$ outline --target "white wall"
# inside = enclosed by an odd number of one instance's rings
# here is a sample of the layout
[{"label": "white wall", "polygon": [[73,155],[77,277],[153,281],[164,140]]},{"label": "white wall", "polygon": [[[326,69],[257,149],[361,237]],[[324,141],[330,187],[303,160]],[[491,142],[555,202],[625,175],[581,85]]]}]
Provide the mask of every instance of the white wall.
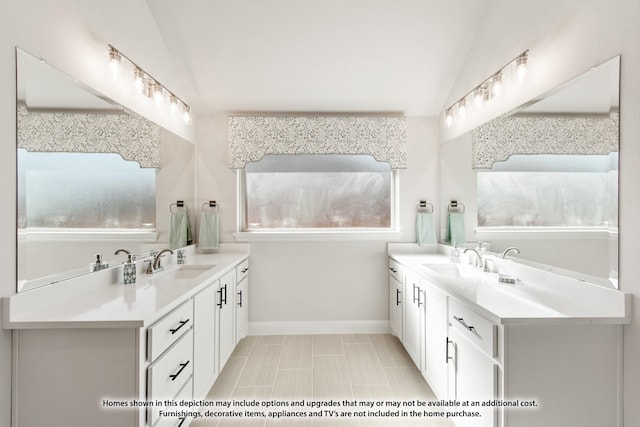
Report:
[{"label": "white wall", "polygon": [[[16,252],[15,229],[15,210],[12,206],[16,198],[15,187],[15,47],[18,46],[39,57],[46,58],[49,63],[146,117],[164,126],[187,139],[191,139],[191,130],[162,111],[152,108],[146,102],[134,97],[123,84],[119,86],[106,75],[107,43],[114,45],[178,95],[187,98],[190,89],[179,75],[150,14],[144,0],[117,0],[109,1],[63,0],[49,1],[23,0],[18,2],[0,1],[0,162],[0,197],[5,203],[5,208],[0,211],[0,296],[12,295],[15,291],[15,268]],[[10,426],[11,382],[11,332],[0,331],[0,426]]]},{"label": "white wall", "polygon": [[[356,332],[360,328],[386,326],[388,321],[388,288],[386,246],[384,241],[310,242],[255,242],[251,244],[251,269],[250,294],[253,302],[250,306],[249,320],[254,331],[273,331],[271,322],[287,322],[286,327],[318,328],[327,331],[337,323]],[[408,167],[400,172],[400,222],[403,233],[401,241],[415,242],[415,211],[419,200],[428,200],[437,206],[439,173],[437,120],[423,117],[411,117],[407,119]],[[234,242],[232,233],[236,231],[236,173],[228,169],[228,135],[226,115],[210,117],[199,117],[196,136],[198,154],[197,175],[198,186],[197,193],[200,201],[214,199],[220,202],[222,242]]]},{"label": "white wall", "polygon": [[640,407],[637,403],[640,396],[640,314],[640,301],[640,266],[637,261],[637,255],[640,251],[640,202],[636,185],[640,180],[640,123],[637,119],[640,115],[640,50],[638,46],[640,39],[640,3],[636,0],[606,0],[570,1],[545,0],[532,2],[526,1],[497,0],[485,23],[484,31],[479,34],[449,99],[448,106],[526,48],[530,49],[530,79],[516,94],[506,96],[481,114],[471,114],[464,125],[442,130],[443,141],[448,141],[485,121],[505,112],[604,61],[621,53],[620,180],[620,289],[633,294],[633,303],[636,307],[631,326],[625,327],[624,350],[624,403],[625,426],[640,426]]}]

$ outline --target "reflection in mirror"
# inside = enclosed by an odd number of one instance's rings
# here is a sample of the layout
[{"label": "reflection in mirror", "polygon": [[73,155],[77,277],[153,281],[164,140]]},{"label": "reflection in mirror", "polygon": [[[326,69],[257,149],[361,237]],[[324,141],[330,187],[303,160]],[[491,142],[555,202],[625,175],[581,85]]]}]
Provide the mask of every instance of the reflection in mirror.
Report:
[{"label": "reflection in mirror", "polygon": [[153,123],[115,103],[25,52],[17,48],[17,103],[18,237],[17,290],[22,291],[88,273],[98,253],[108,265],[117,266],[125,260],[123,255],[113,255],[117,249],[124,248],[139,256],[146,256],[149,250],[168,246],[169,203],[178,199],[194,204],[195,196],[194,146]]},{"label": "reflection in mirror", "polygon": [[467,241],[490,241],[492,250],[498,252],[515,245],[521,250],[520,259],[572,271],[590,279],[603,278],[597,282],[617,285],[618,243],[619,70],[618,56],[537,99],[487,123],[442,146],[442,203],[455,199],[466,202],[469,209],[466,219]]}]

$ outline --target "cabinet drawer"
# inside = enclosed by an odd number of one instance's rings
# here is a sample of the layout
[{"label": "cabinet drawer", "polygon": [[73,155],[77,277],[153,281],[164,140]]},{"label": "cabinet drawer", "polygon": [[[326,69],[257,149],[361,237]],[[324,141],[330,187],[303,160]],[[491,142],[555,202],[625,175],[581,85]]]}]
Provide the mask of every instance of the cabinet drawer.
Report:
[{"label": "cabinet drawer", "polygon": [[[186,417],[182,418],[176,417],[159,417],[159,412],[161,408],[156,407],[150,408],[151,416],[151,420],[150,424],[154,427],[185,427],[189,425],[192,420],[191,417]],[[183,400],[189,401],[193,399],[192,389],[193,385],[191,378],[177,394],[174,399],[177,403]],[[181,410],[196,411],[198,408],[178,407],[165,407],[164,409],[168,411],[177,411]]]},{"label": "cabinet drawer", "polygon": [[193,368],[193,337],[192,330],[189,330],[164,354],[157,360],[147,368],[147,394],[148,400],[156,400],[173,399],[187,382],[191,379]]},{"label": "cabinet drawer", "polygon": [[241,282],[245,277],[247,277],[249,269],[249,260],[247,259],[242,262],[236,267],[236,277],[237,283]]},{"label": "cabinet drawer", "polygon": [[491,357],[497,357],[497,326],[485,318],[471,310],[468,306],[454,299],[449,299],[449,324],[454,328],[464,333],[462,334]]},{"label": "cabinet drawer", "polygon": [[403,279],[401,266],[395,261],[391,259],[389,261],[389,274],[395,278],[397,280],[402,283]]},{"label": "cabinet drawer", "polygon": [[193,322],[193,303],[191,299],[186,302],[148,328],[147,335],[147,358],[151,363],[179,338],[186,332],[191,329]]}]

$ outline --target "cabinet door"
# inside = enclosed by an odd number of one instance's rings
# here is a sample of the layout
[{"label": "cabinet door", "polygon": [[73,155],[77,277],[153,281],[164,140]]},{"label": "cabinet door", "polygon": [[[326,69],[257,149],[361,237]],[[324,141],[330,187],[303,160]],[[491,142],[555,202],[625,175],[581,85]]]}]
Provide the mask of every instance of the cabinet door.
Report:
[{"label": "cabinet door", "polygon": [[216,348],[216,296],[219,286],[217,281],[193,297],[194,303],[194,375],[193,382],[194,398],[199,399],[205,397],[215,378],[217,372],[215,352]]},{"label": "cabinet door", "polygon": [[[449,356],[453,357],[449,362],[450,381],[449,388],[449,398],[458,400],[460,402],[469,402],[491,400],[496,398],[498,370],[492,359],[473,344],[457,328],[450,328],[449,335],[451,342],[449,346]],[[459,425],[473,427],[495,427],[497,418],[495,408],[478,406],[461,406],[457,409],[481,413],[481,417],[474,418],[466,417],[460,419]]]},{"label": "cabinet door", "polygon": [[422,348],[423,341],[422,337],[423,331],[423,319],[422,312],[423,296],[419,277],[411,273],[407,273],[405,277],[404,298],[405,303],[404,312],[404,343],[405,348],[411,357],[418,369],[422,370],[422,359],[423,355]]},{"label": "cabinet door", "polygon": [[247,335],[248,329],[248,277],[244,277],[236,286],[236,300],[235,304],[236,316],[236,342],[243,338]]},{"label": "cabinet door", "polygon": [[390,323],[391,333],[397,337],[402,341],[403,339],[403,301],[404,297],[403,292],[403,286],[401,282],[396,279],[393,275],[390,275],[389,282],[390,296]]},{"label": "cabinet door", "polygon": [[217,295],[218,321],[218,371],[221,371],[233,350],[235,343],[235,323],[234,319],[235,315],[234,307],[235,301],[235,269],[221,278],[219,283]]},{"label": "cabinet door", "polygon": [[444,398],[447,396],[447,356],[446,352],[447,334],[447,298],[446,294],[434,286],[430,285],[424,285],[425,325],[425,364],[423,374],[437,397]]}]

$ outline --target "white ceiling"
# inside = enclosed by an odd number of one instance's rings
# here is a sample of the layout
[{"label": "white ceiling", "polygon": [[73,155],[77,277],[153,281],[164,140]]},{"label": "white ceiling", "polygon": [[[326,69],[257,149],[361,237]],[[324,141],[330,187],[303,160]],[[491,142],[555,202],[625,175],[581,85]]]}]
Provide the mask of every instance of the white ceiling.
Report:
[{"label": "white ceiling", "polygon": [[187,99],[198,111],[206,113],[227,111],[400,112],[406,115],[436,116],[441,112],[468,50],[483,21],[490,0],[146,0],[168,48],[184,74],[191,79],[196,92]]}]

